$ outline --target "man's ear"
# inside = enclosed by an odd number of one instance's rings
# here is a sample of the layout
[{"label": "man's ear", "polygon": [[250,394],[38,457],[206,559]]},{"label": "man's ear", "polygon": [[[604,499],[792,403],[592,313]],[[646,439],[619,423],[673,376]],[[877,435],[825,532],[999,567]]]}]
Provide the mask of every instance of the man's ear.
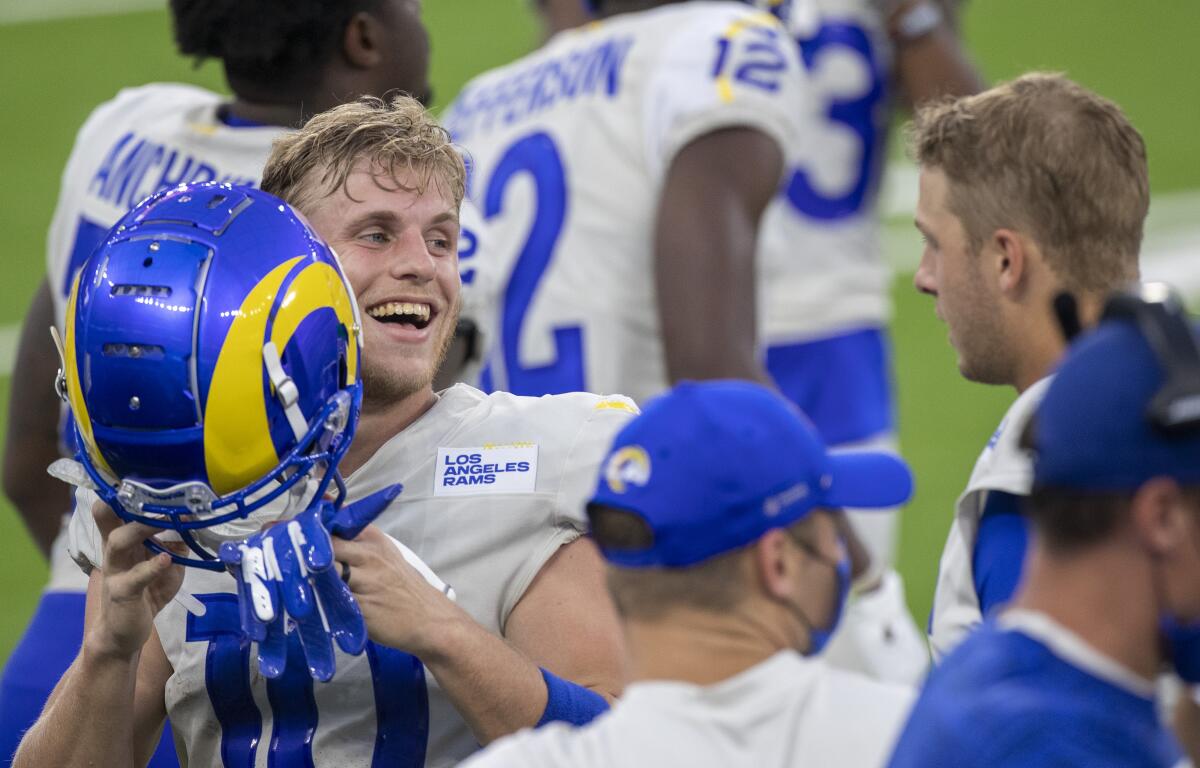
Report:
[{"label": "man's ear", "polygon": [[1164,477],[1150,479],[1138,489],[1131,502],[1131,519],[1137,535],[1143,546],[1155,556],[1164,556],[1180,543],[1187,540],[1187,511],[1180,487],[1174,480]]},{"label": "man's ear", "polygon": [[344,58],[351,67],[358,69],[371,69],[379,65],[384,59],[383,47],[385,36],[381,21],[369,12],[359,11],[352,16],[346,26],[342,38],[342,50]]},{"label": "man's ear", "polygon": [[1014,298],[1019,296],[1023,289],[1031,266],[1030,257],[1031,246],[1027,240],[1014,230],[1008,229],[998,229],[993,234],[989,244],[989,249],[997,280],[997,284],[1003,294]]},{"label": "man's ear", "polygon": [[794,580],[789,572],[792,565],[787,556],[788,543],[785,539],[787,535],[783,530],[773,529],[764,534],[759,540],[752,545],[754,565],[759,583],[766,594],[774,598],[781,598],[792,594]]}]

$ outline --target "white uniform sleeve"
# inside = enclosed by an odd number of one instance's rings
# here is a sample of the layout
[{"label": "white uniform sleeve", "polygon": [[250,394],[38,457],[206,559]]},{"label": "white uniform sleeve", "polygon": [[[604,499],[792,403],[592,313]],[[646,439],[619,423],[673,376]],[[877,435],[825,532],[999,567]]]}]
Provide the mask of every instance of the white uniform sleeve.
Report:
[{"label": "white uniform sleeve", "polygon": [[582,532],[587,530],[586,505],[596,490],[601,465],[611,446],[616,435],[639,411],[635,403],[629,398],[619,395],[611,395],[599,400],[593,407],[593,412],[583,423],[573,441],[559,488],[557,506],[561,517],[575,526]]},{"label": "white uniform sleeve", "polygon": [[696,138],[724,128],[743,127],[757,129],[771,136],[783,148],[795,145],[803,129],[802,104],[812,102],[803,95],[808,85],[797,47],[772,15],[731,6],[700,15],[667,40],[648,76],[644,108],[644,133],[647,159],[656,176],[664,172],[678,152]]},{"label": "white uniform sleeve", "polygon": [[561,469],[554,501],[554,520],[541,541],[529,543],[532,553],[506,588],[502,599],[501,626],[506,623],[509,615],[539,572],[560,548],[574,541],[588,530],[585,505],[594,492],[601,464],[616,434],[628,420],[638,413],[636,405],[628,398],[619,395],[602,397],[577,393],[563,396],[561,402],[579,403],[579,398],[584,398],[591,410],[578,426],[573,437],[566,444],[567,453]]},{"label": "white uniform sleeve", "polygon": [[92,514],[92,507],[99,498],[95,492],[87,488],[77,487],[75,491],[75,507],[70,520],[68,530],[67,549],[71,558],[86,574],[90,574],[92,570],[103,566],[103,549],[100,531]]}]

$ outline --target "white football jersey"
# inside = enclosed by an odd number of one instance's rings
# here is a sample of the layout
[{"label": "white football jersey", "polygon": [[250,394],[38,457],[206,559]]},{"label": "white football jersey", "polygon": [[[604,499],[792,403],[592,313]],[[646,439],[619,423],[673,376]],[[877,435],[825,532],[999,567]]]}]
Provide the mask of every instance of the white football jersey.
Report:
[{"label": "white football jersey", "polygon": [[488,223],[489,257],[498,276],[497,342],[484,377],[485,387],[527,394],[581,390],[627,393],[640,401],[668,386],[655,298],[653,229],[661,186],[675,154],[697,137],[725,128],[746,126],[765,132],[789,152],[803,132],[809,85],[796,46],[775,18],[739,3],[694,1],[618,16],[557,35],[541,49],[516,62],[480,76],[467,85],[446,116],[446,125],[469,154],[471,193]]},{"label": "white football jersey", "polygon": [[784,0],[787,29],[799,45],[811,86],[803,93],[805,112],[817,111],[816,119],[808,119],[791,155],[794,163],[777,202],[769,208],[760,231],[760,297],[764,311],[763,344],[771,346],[807,341],[861,328],[883,327],[890,313],[890,272],[882,253],[877,206],[880,176],[886,160],[887,133],[891,116],[892,46],[878,0]]},{"label": "white football jersey", "polygon": [[1033,471],[1031,454],[1018,445],[1021,435],[1041,400],[1052,377],[1047,377],[1030,386],[1012,404],[976,462],[966,488],[957,501],[955,514],[941,559],[929,626],[930,644],[935,661],[939,661],[951,652],[983,618],[975,586],[972,563],[978,529],[990,490],[1028,497],[1032,487]]},{"label": "white football jersey", "polygon": [[[550,556],[585,530],[584,504],[594,491],[599,465],[617,432],[636,411],[630,399],[579,394],[529,399],[502,393],[487,395],[461,384],[442,392],[435,406],[391,440],[346,481],[350,499],[358,499],[399,481],[405,489],[374,523],[407,546],[457,593],[457,603],[489,631],[500,636],[510,613]],[[301,655],[290,656],[284,676],[272,682],[260,676],[253,647],[241,639],[233,577],[189,567],[182,589],[206,607],[203,616],[190,613],[178,598],[159,614],[155,625],[174,671],[165,688],[168,713],[187,766],[219,768],[224,765],[314,765],[320,768],[386,768],[453,765],[479,748],[471,731],[421,663],[408,654],[371,643],[361,657],[338,653],[336,674],[330,683],[312,683]],[[95,521],[82,505],[71,523],[72,555],[89,565],[100,561]],[[289,653],[301,654],[295,635]]]},{"label": "white football jersey", "polygon": [[915,697],[907,688],[875,682],[854,674],[833,669],[820,660],[807,659],[792,651],[782,651],[744,672],[714,685],[701,686],[675,681],[648,681],[631,684],[612,710],[580,729],[556,722],[535,731],[526,730],[497,742],[464,765],[474,768],[609,768],[652,768],[790,768],[796,766],[871,768],[884,766]]}]

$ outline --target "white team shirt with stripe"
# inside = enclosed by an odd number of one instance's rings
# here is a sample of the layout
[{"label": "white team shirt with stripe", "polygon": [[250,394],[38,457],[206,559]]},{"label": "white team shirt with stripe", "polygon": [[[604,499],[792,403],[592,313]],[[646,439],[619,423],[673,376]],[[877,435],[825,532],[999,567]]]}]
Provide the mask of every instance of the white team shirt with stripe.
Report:
[{"label": "white team shirt with stripe", "polygon": [[470,193],[488,222],[488,270],[496,274],[497,309],[487,319],[500,327],[491,367],[495,389],[534,393],[583,389],[600,392],[622,391],[640,401],[668,386],[654,292],[653,231],[659,195],[672,159],[685,145],[705,134],[729,127],[751,127],[767,134],[786,150],[794,148],[803,132],[808,83],[796,46],[775,18],[739,3],[693,1],[615,17],[555,36],[541,50],[470,81],[446,115],[446,125],[467,151],[471,162]]},{"label": "white team shirt with stripe", "polygon": [[[585,530],[584,504],[594,491],[599,466],[615,434],[636,411],[630,399],[580,393],[529,399],[502,393],[487,395],[462,384],[442,392],[436,406],[391,440],[346,481],[351,501],[400,481],[405,488],[375,524],[406,545],[456,591],[458,604],[488,630],[500,636],[510,613],[547,559]],[[453,765],[479,748],[472,733],[433,679],[412,657],[376,645],[357,658],[338,653],[336,674],[330,683],[311,683],[301,658],[290,658],[285,683],[268,684],[258,671],[253,648],[240,643],[232,576],[188,568],[182,589],[206,604],[206,616],[195,616],[176,599],[156,617],[156,628],[174,672],[166,686],[166,700],[178,747],[192,768],[220,768],[224,750],[227,764],[246,765],[252,740],[257,740],[251,765],[304,765],[308,755],[302,744],[305,723],[316,724],[310,755],[317,768],[385,768]],[[97,530],[85,503],[71,524],[72,554],[89,563],[99,562]],[[470,455],[482,457],[476,464],[497,465],[490,482],[464,482],[488,474],[447,469],[471,464]]]},{"label": "white team shirt with stripe", "polygon": [[470,768],[607,768],[614,765],[623,768],[791,768],[798,765],[831,768],[883,768],[914,700],[914,691],[832,668],[821,660],[807,659],[792,651],[783,651],[732,678],[706,687],[675,681],[648,681],[631,684],[612,710],[580,729],[556,722],[535,731],[525,730],[496,743],[464,765]]},{"label": "white team shirt with stripe", "polygon": [[984,619],[975,588],[972,564],[977,534],[989,492],[997,491],[1023,497],[1028,496],[1032,488],[1033,470],[1031,454],[1020,447],[1021,434],[1036,410],[1051,380],[1048,376],[1031,386],[1014,401],[977,460],[967,485],[957,502],[954,517],[941,559],[929,628],[930,645],[935,661],[943,659]]}]

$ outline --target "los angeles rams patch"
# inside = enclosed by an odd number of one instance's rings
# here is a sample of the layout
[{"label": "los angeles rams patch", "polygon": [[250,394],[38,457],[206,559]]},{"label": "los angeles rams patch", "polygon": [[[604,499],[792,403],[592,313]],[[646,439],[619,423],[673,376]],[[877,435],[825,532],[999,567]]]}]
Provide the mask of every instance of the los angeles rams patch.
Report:
[{"label": "los angeles rams patch", "polygon": [[433,496],[454,496],[509,493],[530,493],[535,491],[538,449],[535,443],[488,445],[475,448],[451,448],[439,447],[434,482]]}]

